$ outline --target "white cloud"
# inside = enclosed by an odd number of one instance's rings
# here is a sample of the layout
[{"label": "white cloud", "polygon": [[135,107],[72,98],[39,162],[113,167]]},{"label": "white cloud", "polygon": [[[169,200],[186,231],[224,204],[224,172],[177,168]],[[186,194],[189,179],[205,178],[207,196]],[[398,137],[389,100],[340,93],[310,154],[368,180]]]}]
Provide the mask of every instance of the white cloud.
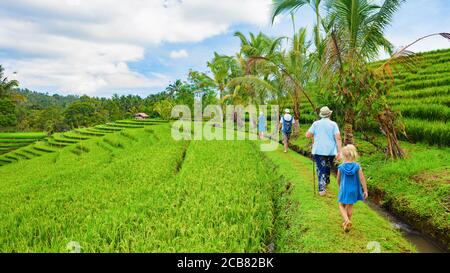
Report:
[{"label": "white cloud", "polygon": [[180,49],[182,50],[175,51],[171,51],[170,54],[170,58],[175,59],[183,58],[187,58],[189,56],[188,52],[184,49]]},{"label": "white cloud", "polygon": [[[9,72],[18,71],[16,78],[21,82],[21,86],[49,91],[95,94],[119,89],[164,87],[168,81],[167,76],[156,75],[151,72],[145,75],[132,71],[127,63],[142,60],[146,57],[157,59],[146,49],[166,43],[197,42],[225,32],[234,24],[249,24],[260,26],[268,24],[271,0],[231,0],[223,1],[201,0],[130,0],[126,1],[96,0],[2,0],[0,4],[0,50],[14,51],[14,55],[0,61],[7,67]],[[170,58],[187,58],[190,54],[185,50],[171,52]]]}]

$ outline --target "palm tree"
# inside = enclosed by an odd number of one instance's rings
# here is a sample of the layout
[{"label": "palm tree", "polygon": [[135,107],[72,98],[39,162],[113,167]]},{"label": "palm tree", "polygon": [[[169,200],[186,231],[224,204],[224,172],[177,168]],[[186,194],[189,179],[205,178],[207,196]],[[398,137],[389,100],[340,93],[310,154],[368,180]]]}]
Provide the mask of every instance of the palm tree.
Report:
[{"label": "palm tree", "polygon": [[312,9],[315,15],[316,19],[315,24],[313,28],[314,32],[314,44],[319,57],[322,56],[323,47],[321,31],[321,25],[325,32],[328,28],[326,25],[326,21],[322,18],[321,13],[322,0],[273,0],[272,24],[274,22],[276,17],[284,13],[291,13],[293,22],[294,20],[293,14],[303,7],[308,6]]},{"label": "palm tree", "polygon": [[393,46],[384,36],[385,30],[392,20],[393,15],[402,4],[403,0],[387,0],[383,1],[382,5],[375,5],[373,0],[337,0],[329,3],[329,12],[328,16],[332,22],[333,27],[327,36],[327,47],[325,50],[325,60],[322,71],[329,77],[324,77],[334,83],[336,97],[340,98],[339,106],[341,107],[344,117],[344,127],[345,143],[348,144],[354,143],[353,132],[353,127],[357,118],[359,105],[363,102],[362,97],[368,95],[371,91],[371,87],[368,85],[366,71],[368,62],[374,60],[378,55],[381,48],[392,55]]},{"label": "palm tree", "polygon": [[3,98],[11,98],[12,94],[14,89],[18,87],[19,84],[18,81],[14,80],[8,80],[8,78],[4,76],[4,69],[0,64],[0,99]]},{"label": "palm tree", "polygon": [[[325,91],[338,108],[343,116],[345,127],[344,133],[346,144],[354,143],[353,128],[356,120],[364,120],[369,115],[373,115],[379,122],[381,128],[389,128],[389,133],[383,130],[388,141],[387,153],[392,157],[402,157],[403,155],[397,140],[396,133],[393,127],[395,117],[390,110],[385,98],[386,90],[373,83],[379,81],[374,73],[368,68],[368,63],[376,58],[382,49],[392,55],[392,45],[384,36],[385,29],[391,23],[393,15],[405,0],[386,0],[382,1],[362,0],[342,0],[326,1],[300,0],[274,0],[274,7],[273,18],[284,12],[294,12],[306,5],[310,5],[316,13],[317,21],[314,29],[316,50],[316,55],[314,59],[320,66],[317,75],[322,89],[331,91]],[[320,2],[324,2],[325,6],[322,10],[328,12],[324,18],[320,14]],[[319,25],[326,36],[322,39],[320,35]],[[362,109],[372,109],[372,113],[368,113]],[[372,107],[375,103],[384,107]],[[383,67],[388,67],[389,62]],[[381,124],[387,122],[391,124]]]},{"label": "palm tree", "polygon": [[165,90],[165,91],[169,97],[169,98],[173,99],[179,91],[183,84],[183,82],[182,81],[178,79],[173,83],[168,86]]},{"label": "palm tree", "polygon": [[[301,28],[293,37],[291,46],[287,52],[283,52],[278,60],[279,65],[284,68],[278,73],[284,88],[292,101],[294,116],[296,120],[300,122],[300,99],[302,94],[306,94],[306,86],[310,79],[312,71],[311,60],[309,57],[308,50],[311,44],[307,41],[306,34],[306,28]],[[297,122],[294,128],[294,135],[298,134],[300,129],[299,127],[299,123]],[[312,106],[312,111],[316,110],[313,104]]]},{"label": "palm tree", "polygon": [[239,102],[239,103],[250,102],[258,104],[264,104],[269,96],[275,92],[275,88],[271,85],[271,81],[270,77],[276,72],[276,66],[267,62],[257,62],[255,57],[263,56],[267,58],[272,58],[280,52],[281,41],[286,38],[282,37],[273,39],[261,33],[256,35],[250,32],[248,38],[240,32],[236,32],[235,36],[239,38],[241,42],[241,51],[236,55],[235,59],[241,68],[240,70],[241,74],[233,78],[228,84],[228,88],[233,91],[224,98],[227,99],[233,98],[234,103]]},{"label": "palm tree", "polygon": [[211,75],[209,74],[190,70],[189,76],[200,88],[210,87],[215,89],[218,91],[221,104],[224,98],[227,93],[227,86],[229,82],[232,78],[237,77],[241,73],[239,65],[236,59],[232,57],[224,55],[220,55],[215,52],[212,60],[207,63],[207,67],[210,69]]}]

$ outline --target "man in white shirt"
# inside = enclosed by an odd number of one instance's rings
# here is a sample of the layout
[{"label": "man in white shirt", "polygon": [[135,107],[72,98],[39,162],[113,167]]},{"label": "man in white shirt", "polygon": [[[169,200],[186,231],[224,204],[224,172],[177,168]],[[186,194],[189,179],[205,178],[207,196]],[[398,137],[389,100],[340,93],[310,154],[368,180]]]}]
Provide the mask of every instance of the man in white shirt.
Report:
[{"label": "man in white shirt", "polygon": [[279,126],[278,131],[282,131],[283,133],[284,152],[287,153],[289,146],[289,141],[293,130],[293,126],[295,122],[294,117],[290,114],[290,110],[289,109],[285,109],[285,114],[281,117]]}]

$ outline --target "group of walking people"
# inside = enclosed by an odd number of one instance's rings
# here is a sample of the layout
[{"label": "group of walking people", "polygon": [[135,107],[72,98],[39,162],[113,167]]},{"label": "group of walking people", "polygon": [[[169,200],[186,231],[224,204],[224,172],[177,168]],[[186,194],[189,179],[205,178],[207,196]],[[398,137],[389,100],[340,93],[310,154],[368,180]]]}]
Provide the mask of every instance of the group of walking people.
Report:
[{"label": "group of walking people", "polygon": [[[342,141],[340,131],[337,123],[331,120],[332,112],[327,106],[320,109],[320,120],[314,122],[306,133],[306,138],[312,139],[312,157],[316,166],[318,189],[319,196],[326,196],[327,192],[327,187],[330,183],[330,177],[332,168],[336,159],[341,162],[337,170],[337,181],[339,188],[339,193],[338,198],[340,211],[343,219],[342,228],[347,232],[351,231],[352,225],[353,205],[359,201],[364,201],[368,196],[367,184],[361,166],[357,163],[358,155],[355,145],[347,145],[342,148]],[[287,153],[289,148],[289,143],[295,121],[294,117],[290,114],[290,110],[286,109],[279,123],[278,132],[282,132],[284,148],[284,152]],[[260,137],[263,138],[265,130],[265,118],[262,112],[259,119],[259,127]]]}]

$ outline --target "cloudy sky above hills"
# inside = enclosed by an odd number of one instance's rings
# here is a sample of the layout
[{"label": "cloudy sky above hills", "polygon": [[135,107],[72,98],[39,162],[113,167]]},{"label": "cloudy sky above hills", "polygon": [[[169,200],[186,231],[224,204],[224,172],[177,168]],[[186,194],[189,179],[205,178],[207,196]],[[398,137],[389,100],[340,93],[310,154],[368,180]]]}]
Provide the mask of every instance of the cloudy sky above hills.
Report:
[{"label": "cloudy sky above hills", "polygon": [[[0,63],[7,69],[7,75],[20,81],[22,87],[44,92],[66,94],[86,94],[96,96],[109,96],[114,93],[147,95],[161,91],[171,82],[178,78],[185,79],[189,68],[205,71],[207,62],[215,51],[225,54],[233,54],[239,49],[239,42],[232,34],[238,30],[245,33],[262,31],[273,36],[293,34],[289,18],[280,18],[273,27],[270,23],[271,0],[229,0],[225,1],[207,0],[70,0],[1,0],[0,5]],[[450,32],[450,0],[409,0],[396,15],[393,25],[387,32],[388,37],[398,48],[424,35],[439,32]],[[437,38],[427,40],[412,49],[422,51],[450,47],[450,42]],[[296,18],[298,26],[312,26],[313,18],[308,9],[302,9]]]}]

